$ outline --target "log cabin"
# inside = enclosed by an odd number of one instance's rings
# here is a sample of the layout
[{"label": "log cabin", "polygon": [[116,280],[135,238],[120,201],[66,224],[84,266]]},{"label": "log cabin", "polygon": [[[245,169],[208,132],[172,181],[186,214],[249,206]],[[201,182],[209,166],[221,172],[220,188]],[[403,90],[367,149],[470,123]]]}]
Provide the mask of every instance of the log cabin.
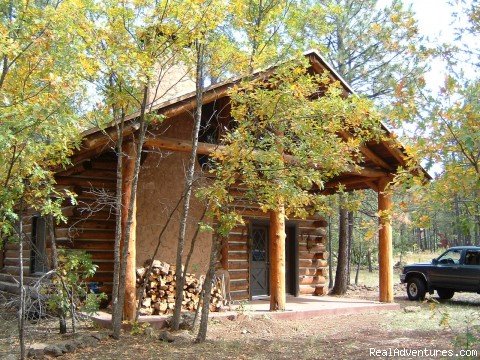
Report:
[{"label": "log cabin", "polygon": [[[327,253],[325,243],[327,222],[320,215],[302,219],[287,219],[285,226],[284,260],[272,254],[269,243],[271,228],[270,214],[262,212],[256,204],[242,202],[241,189],[234,189],[238,207],[246,223],[232,230],[222,248],[219,266],[228,272],[229,294],[232,300],[247,300],[258,296],[269,295],[272,291],[272,268],[281,268],[286,278],[281,280],[281,291],[296,296],[300,294],[323,295],[327,293]],[[127,291],[135,290],[135,268],[150,258],[157,244],[159,234],[183,191],[186,167],[191,146],[191,136],[195,103],[194,82],[179,77],[168,90],[162,100],[154,105],[153,110],[166,116],[161,125],[152,125],[143,147],[142,159],[127,266]],[[105,129],[92,129],[84,132],[81,145],[71,158],[71,167],[57,172],[56,177],[57,187],[71,190],[78,195],[76,206],[66,203],[63,211],[68,221],[55,227],[57,245],[87,251],[99,268],[92,280],[107,293],[111,292],[113,272],[113,249],[115,229],[115,215],[110,203],[115,194],[117,157],[113,150],[113,126]],[[383,191],[399,167],[405,166],[408,156],[405,150],[384,127],[385,132],[391,136],[387,140],[367,143],[362,148],[363,157],[360,170],[342,174],[326,185],[326,191],[333,191],[340,183],[348,190],[373,189],[378,193],[378,211],[388,211],[392,205],[391,194]],[[238,80],[216,84],[207,88],[204,95],[202,126],[197,154],[197,171],[200,178],[205,159],[217,146],[219,135],[218,129],[227,128],[230,121],[229,91]],[[49,244],[44,217],[32,213],[24,230],[31,238],[24,248],[24,262],[27,284],[48,268]],[[393,302],[392,232],[389,219],[380,219],[379,237],[380,302]],[[11,282],[19,273],[17,244],[6,244],[2,256],[0,278],[0,290],[11,290],[16,286]],[[212,235],[206,232],[199,234],[188,271],[197,274],[205,274],[208,264]],[[164,234],[157,258],[168,263],[175,263],[179,224],[177,212]],[[340,82],[346,96],[355,92],[316,50],[305,53],[309,61],[309,72],[321,74],[326,73],[332,80]],[[186,248],[204,211],[204,205],[194,197],[191,205]],[[123,151],[129,156],[124,159],[124,192],[129,188],[129,174],[133,169],[134,147],[127,142]],[[135,114],[126,122],[125,133],[126,137],[136,130]],[[127,206],[130,199],[125,195],[123,206]]]}]

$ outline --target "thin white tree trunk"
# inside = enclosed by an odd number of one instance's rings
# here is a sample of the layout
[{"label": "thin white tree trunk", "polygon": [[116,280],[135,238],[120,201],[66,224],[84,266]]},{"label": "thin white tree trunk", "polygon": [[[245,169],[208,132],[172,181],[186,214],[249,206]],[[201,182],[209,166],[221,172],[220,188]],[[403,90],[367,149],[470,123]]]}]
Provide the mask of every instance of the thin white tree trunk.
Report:
[{"label": "thin white tree trunk", "polygon": [[181,312],[183,297],[183,279],[182,262],[185,244],[186,231],[192,191],[192,186],[194,179],[195,167],[197,159],[196,155],[198,144],[198,138],[201,124],[204,84],[204,58],[205,46],[197,41],[196,47],[197,55],[196,78],[196,106],[194,123],[194,127],[192,133],[192,149],[190,154],[189,165],[187,171],[184,189],[185,196],[184,203],[180,220],[180,224],[176,258],[176,298],[174,312],[172,322],[172,330],[179,330]]}]

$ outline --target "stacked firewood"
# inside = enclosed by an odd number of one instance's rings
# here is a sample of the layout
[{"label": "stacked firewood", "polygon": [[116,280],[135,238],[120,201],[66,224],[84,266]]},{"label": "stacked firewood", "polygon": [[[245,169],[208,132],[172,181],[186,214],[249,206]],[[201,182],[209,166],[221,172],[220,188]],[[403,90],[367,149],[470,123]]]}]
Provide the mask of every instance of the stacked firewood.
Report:
[{"label": "stacked firewood", "polygon": [[[141,288],[147,275],[147,282],[146,289],[142,298],[142,305],[140,313],[143,315],[151,315],[172,314],[175,306],[176,278],[176,270],[175,266],[158,260],[154,260],[152,266],[151,272],[147,274],[149,263],[145,263],[143,267],[137,269],[136,274],[137,287]],[[197,308],[201,299],[201,294],[203,280],[198,278],[193,274],[187,273],[185,279],[183,290],[182,310],[195,311]],[[210,306],[210,311],[220,311],[225,303],[224,295],[222,290],[221,281],[216,280],[212,288]]]}]

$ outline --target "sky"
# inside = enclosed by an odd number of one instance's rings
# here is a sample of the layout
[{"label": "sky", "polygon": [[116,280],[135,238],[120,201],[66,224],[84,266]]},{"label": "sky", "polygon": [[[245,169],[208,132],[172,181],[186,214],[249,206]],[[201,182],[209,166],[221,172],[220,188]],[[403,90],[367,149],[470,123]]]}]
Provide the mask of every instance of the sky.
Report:
[{"label": "sky", "polygon": [[[431,45],[436,45],[445,42],[453,42],[454,38],[454,25],[451,24],[452,20],[452,13],[456,9],[449,5],[447,0],[407,0],[405,4],[411,4],[413,9],[416,13],[416,18],[418,22],[420,33],[428,37]],[[436,91],[443,83],[445,76],[445,71],[444,64],[439,60],[435,60],[431,62],[431,69],[426,76],[427,85],[432,91]]]}]

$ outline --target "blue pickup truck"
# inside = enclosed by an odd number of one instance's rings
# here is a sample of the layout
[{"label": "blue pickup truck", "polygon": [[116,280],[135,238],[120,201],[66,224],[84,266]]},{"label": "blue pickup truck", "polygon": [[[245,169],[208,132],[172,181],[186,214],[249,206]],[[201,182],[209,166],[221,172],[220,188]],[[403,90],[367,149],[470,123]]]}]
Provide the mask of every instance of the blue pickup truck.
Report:
[{"label": "blue pickup truck", "polygon": [[437,258],[428,263],[418,263],[405,266],[400,277],[401,282],[407,284],[407,293],[409,300],[423,300],[428,291],[432,295],[436,290],[440,299],[451,299],[455,292],[473,292],[480,293],[480,247],[472,246],[460,246],[450,248]]}]

